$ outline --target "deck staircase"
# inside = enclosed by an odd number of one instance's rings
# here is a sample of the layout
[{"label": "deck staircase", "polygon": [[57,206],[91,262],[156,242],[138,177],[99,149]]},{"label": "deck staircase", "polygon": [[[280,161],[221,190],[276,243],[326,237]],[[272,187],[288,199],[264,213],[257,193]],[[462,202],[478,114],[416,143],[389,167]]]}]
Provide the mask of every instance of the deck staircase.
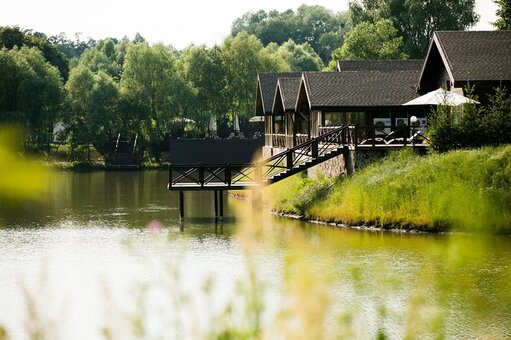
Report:
[{"label": "deck staircase", "polygon": [[332,130],[306,142],[284,151],[260,162],[247,164],[217,164],[169,165],[168,190],[221,190],[253,188],[272,184],[326,161],[343,153],[349,145],[351,129],[346,125]]}]

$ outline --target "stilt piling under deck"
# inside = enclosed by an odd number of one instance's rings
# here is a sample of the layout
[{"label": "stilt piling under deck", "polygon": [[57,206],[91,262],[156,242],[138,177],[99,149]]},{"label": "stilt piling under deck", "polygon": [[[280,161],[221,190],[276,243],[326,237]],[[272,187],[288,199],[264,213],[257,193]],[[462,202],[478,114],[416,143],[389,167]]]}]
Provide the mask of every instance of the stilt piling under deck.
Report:
[{"label": "stilt piling under deck", "polygon": [[[224,216],[223,191],[224,190],[213,190],[214,196],[214,208],[215,220],[218,221],[222,221]],[[179,211],[180,221],[184,221],[185,212],[184,211],[184,190],[179,190]]]}]

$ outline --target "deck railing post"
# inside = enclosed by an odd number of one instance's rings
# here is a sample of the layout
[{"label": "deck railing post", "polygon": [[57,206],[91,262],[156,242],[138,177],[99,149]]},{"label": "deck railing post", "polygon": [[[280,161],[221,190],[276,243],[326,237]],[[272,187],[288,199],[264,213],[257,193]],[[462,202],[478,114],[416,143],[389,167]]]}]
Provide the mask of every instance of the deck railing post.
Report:
[{"label": "deck railing post", "polygon": [[286,165],[287,169],[292,169],[293,167],[293,152],[292,150],[288,150],[286,156]]},{"label": "deck railing post", "polygon": [[314,139],[312,145],[312,156],[313,158],[317,158],[318,156],[318,140],[316,139]]},{"label": "deck railing post", "polygon": [[204,186],[204,164],[201,163],[199,166],[199,183],[201,187]]},{"label": "deck railing post", "polygon": [[168,189],[170,189],[171,188],[173,183],[172,182],[172,165],[169,165],[169,174],[168,185]]},{"label": "deck railing post", "polygon": [[376,126],[373,125],[372,130],[371,128],[372,140],[372,146],[374,149],[375,145],[376,131]]},{"label": "deck railing post", "polygon": [[225,182],[228,187],[232,186],[231,185],[232,177],[231,169],[231,165],[229,164],[227,164],[225,168]]}]

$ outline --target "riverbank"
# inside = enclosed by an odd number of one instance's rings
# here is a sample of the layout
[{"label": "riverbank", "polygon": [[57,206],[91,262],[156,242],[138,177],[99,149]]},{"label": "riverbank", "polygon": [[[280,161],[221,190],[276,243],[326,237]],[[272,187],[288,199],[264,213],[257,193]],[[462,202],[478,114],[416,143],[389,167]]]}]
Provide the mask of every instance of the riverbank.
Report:
[{"label": "riverbank", "polygon": [[274,211],[284,214],[298,215],[305,219],[337,224],[394,229],[433,231],[463,230],[507,233],[511,231],[511,145],[499,147],[490,147],[473,150],[454,151],[449,153],[420,156],[408,150],[392,154],[384,159],[365,168],[350,178],[343,177],[334,179],[311,179],[299,174],[265,189],[266,202]]}]

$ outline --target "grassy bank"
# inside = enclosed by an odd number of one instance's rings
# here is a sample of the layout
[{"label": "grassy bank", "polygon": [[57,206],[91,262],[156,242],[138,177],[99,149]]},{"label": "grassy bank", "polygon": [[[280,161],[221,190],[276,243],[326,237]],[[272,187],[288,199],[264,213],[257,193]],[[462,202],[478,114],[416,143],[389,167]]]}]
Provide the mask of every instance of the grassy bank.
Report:
[{"label": "grassy bank", "polygon": [[499,232],[511,232],[511,145],[501,147],[459,151],[425,156],[419,156],[408,150],[395,153],[348,178],[310,180],[299,175],[267,188],[267,201],[274,209],[297,214],[313,219],[357,225],[361,224],[391,227],[437,230],[459,229],[470,230],[487,230]]}]

